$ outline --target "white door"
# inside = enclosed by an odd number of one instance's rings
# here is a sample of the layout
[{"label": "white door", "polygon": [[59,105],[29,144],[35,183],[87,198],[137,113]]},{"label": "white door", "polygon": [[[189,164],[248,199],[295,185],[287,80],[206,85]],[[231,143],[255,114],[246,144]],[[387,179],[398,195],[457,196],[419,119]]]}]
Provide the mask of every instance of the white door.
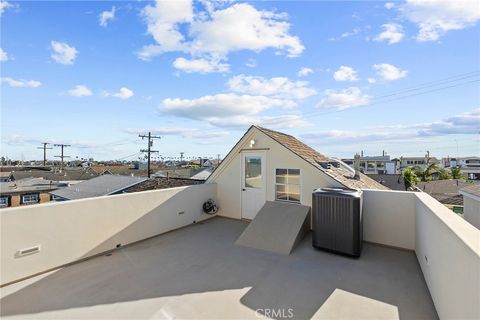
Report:
[{"label": "white door", "polygon": [[241,156],[242,162],[242,218],[247,219],[253,219],[265,203],[266,201],[266,186],[265,153],[242,152]]}]

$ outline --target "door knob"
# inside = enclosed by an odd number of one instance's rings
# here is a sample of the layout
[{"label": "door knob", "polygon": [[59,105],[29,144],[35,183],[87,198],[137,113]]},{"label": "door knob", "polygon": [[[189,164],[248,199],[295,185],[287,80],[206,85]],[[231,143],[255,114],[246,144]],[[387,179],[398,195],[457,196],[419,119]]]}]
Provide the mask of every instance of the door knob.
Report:
[{"label": "door knob", "polygon": [[242,191],[246,191],[246,189],[244,188],[242,188]]}]

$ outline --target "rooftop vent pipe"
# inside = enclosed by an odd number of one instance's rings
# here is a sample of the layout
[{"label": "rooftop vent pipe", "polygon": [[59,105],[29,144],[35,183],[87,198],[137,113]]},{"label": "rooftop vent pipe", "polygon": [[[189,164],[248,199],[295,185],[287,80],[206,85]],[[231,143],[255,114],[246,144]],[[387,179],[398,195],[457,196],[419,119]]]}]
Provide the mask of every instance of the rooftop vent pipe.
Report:
[{"label": "rooftop vent pipe", "polygon": [[357,152],[354,157],[354,168],[355,172],[354,179],[360,180],[360,156]]}]

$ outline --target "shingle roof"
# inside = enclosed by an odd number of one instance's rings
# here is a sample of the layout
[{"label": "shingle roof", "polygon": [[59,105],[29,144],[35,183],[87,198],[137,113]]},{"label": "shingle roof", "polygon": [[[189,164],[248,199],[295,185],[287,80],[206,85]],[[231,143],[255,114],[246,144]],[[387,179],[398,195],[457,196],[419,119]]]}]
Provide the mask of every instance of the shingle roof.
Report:
[{"label": "shingle roof", "polygon": [[103,175],[76,184],[66,188],[61,189],[51,192],[51,194],[70,200],[102,196],[113,194],[149,179],[147,178],[131,176],[111,175]]},{"label": "shingle roof", "polygon": [[473,184],[471,185],[463,188],[459,191],[462,191],[462,193],[467,193],[475,196],[480,197],[480,184]]},{"label": "shingle roof", "polygon": [[388,188],[365,175],[361,173],[359,180],[353,178],[353,174],[340,166],[339,168],[332,166],[328,169],[323,167],[320,163],[325,162],[337,161],[321,154],[312,148],[290,135],[258,126],[254,126],[259,130],[294,153],[301,158],[342,184],[346,187],[354,189],[373,189],[390,190]]}]

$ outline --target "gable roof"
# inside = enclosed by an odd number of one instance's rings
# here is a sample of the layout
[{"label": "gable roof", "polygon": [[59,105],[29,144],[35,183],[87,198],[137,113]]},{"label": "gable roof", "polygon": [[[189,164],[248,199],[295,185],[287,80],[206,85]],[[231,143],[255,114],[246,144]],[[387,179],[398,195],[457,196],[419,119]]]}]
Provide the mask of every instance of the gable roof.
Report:
[{"label": "gable roof", "polygon": [[149,179],[144,177],[126,176],[106,174],[76,184],[68,187],[50,192],[54,195],[62,198],[71,200],[109,195],[116,193]]},{"label": "gable roof", "polygon": [[338,161],[322,154],[290,135],[269,129],[257,126],[253,126],[274,140],[288,149],[292,152],[318,169],[331,177],[346,187],[354,189],[377,189],[388,190],[388,188],[365,175],[365,174],[360,173],[360,179],[354,179],[352,173],[341,166],[339,168],[332,166],[328,169],[323,167],[320,163],[325,162]]},{"label": "gable roof", "polygon": [[[254,125],[252,125],[230,151],[225,158],[226,160],[231,155],[243,139],[245,138],[252,128],[255,128],[287,149],[322,172],[335,180],[347,188],[356,189],[374,189],[389,190],[389,188],[377,182],[365,175],[361,173],[359,180],[353,178],[354,174],[350,171],[354,169],[347,169],[342,166],[338,167],[331,166],[328,168],[323,168],[322,163],[333,162],[338,162],[338,160],[330,158],[321,154],[312,148],[290,135],[269,129]],[[227,161],[222,161],[213,172],[207,180],[208,181],[214,178],[218,170],[228,163]]]}]

